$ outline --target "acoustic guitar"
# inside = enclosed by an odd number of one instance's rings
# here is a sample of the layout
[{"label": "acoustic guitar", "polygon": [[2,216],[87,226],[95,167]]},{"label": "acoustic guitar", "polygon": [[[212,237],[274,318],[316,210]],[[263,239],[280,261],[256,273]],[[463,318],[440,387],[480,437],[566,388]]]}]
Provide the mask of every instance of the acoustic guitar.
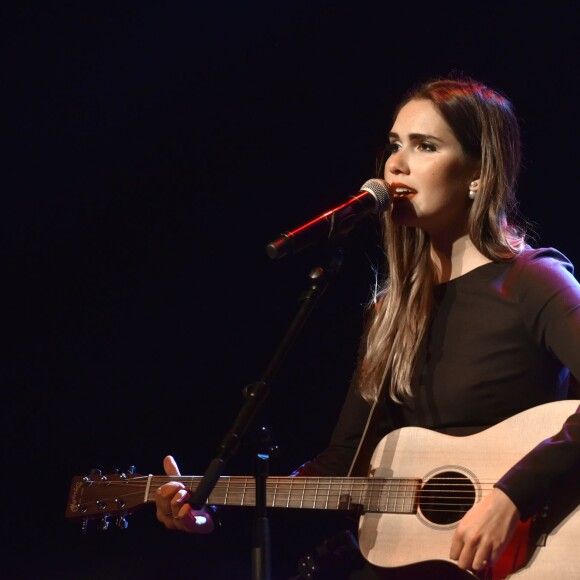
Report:
[{"label": "acoustic guitar", "polygon": [[[358,538],[361,552],[368,561],[380,567],[399,567],[429,560],[447,560],[453,532],[465,512],[489,493],[498,479],[537,444],[558,432],[564,422],[580,406],[580,401],[566,400],[541,405],[520,413],[475,435],[455,437],[416,427],[406,427],[391,432],[380,441],[373,454],[368,477],[268,477],[266,483],[267,507],[326,510],[355,510],[359,515]],[[544,580],[550,576],[565,579],[580,578],[580,481],[575,474],[555,495],[551,503],[519,527],[507,548],[491,570],[486,571],[485,578],[515,578],[523,580]],[[201,480],[201,476],[164,476],[118,473],[106,475],[78,476],[73,478],[64,517],[86,523],[92,519],[100,519],[101,527],[106,528],[111,518],[121,527],[127,526],[127,516],[143,505],[154,502],[156,489],[169,481],[177,479],[193,491]],[[208,498],[209,505],[255,506],[255,479],[247,476],[221,476]]]}]

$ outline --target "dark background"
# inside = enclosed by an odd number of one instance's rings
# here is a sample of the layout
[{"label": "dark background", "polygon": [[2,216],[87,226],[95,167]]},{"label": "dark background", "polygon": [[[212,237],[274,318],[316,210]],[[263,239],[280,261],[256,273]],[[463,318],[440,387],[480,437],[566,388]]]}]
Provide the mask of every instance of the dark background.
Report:
[{"label": "dark background", "polygon": [[[161,474],[163,455],[173,453],[185,473],[202,475],[242,405],[242,387],[260,378],[297,310],[311,269],[323,260],[319,247],[279,261],[269,260],[263,248],[273,238],[345,200],[375,173],[375,162],[389,128],[391,109],[405,90],[420,80],[459,69],[509,94],[522,120],[526,162],[521,180],[521,210],[535,225],[539,244],[558,247],[575,262],[580,262],[576,203],[578,158],[577,66],[578,9],[573,2],[552,2],[541,9],[510,2],[412,3],[285,0],[249,2],[23,2],[2,10],[3,191],[2,260],[3,316],[6,341],[2,378],[3,499],[1,577],[18,579],[55,578],[193,579],[250,578],[252,509],[227,509],[221,531],[204,538],[169,532],[156,522],[152,505],[133,515],[128,529],[99,533],[92,524],[86,534],[64,517],[70,480],[96,466],[107,473],[135,464],[139,473]],[[270,466],[273,473],[286,474],[324,447],[346,390],[354,362],[362,314],[379,260],[376,223],[367,221],[351,234],[341,271],[322,298],[270,388],[272,392],[253,427],[267,427],[281,450]],[[338,514],[270,510],[274,579],[293,573],[297,560],[345,523]],[[251,474],[255,447],[250,439],[227,465],[227,474]]]}]

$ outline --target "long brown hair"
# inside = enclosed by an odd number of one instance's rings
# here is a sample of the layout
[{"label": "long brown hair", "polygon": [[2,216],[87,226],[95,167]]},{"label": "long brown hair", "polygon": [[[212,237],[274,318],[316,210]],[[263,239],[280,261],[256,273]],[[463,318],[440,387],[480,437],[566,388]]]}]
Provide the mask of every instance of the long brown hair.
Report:
[{"label": "long brown hair", "polygon": [[[468,218],[469,233],[474,246],[493,262],[513,259],[525,246],[524,223],[518,213],[515,192],[521,161],[520,129],[512,104],[505,96],[477,81],[466,77],[438,79],[426,82],[409,92],[395,110],[394,118],[403,106],[411,100],[426,99],[431,101],[448,124],[467,155],[480,161],[481,170],[479,192],[472,204]],[[433,306],[433,291],[436,281],[434,267],[430,256],[428,235],[420,229],[395,225],[391,220],[389,212],[384,212],[382,224],[387,274],[372,303],[359,384],[360,393],[367,401],[376,401],[387,390],[392,399],[399,402],[411,395],[411,379],[420,343],[426,332]]]}]

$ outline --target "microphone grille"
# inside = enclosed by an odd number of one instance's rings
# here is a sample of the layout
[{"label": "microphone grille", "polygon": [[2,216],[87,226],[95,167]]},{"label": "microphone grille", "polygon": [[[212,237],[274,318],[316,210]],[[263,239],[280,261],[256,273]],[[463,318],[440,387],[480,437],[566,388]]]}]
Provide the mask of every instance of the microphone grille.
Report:
[{"label": "microphone grille", "polygon": [[386,181],[377,178],[373,178],[365,182],[361,188],[361,191],[367,191],[373,194],[376,198],[378,203],[377,212],[385,211],[390,205],[392,196],[390,188]]}]

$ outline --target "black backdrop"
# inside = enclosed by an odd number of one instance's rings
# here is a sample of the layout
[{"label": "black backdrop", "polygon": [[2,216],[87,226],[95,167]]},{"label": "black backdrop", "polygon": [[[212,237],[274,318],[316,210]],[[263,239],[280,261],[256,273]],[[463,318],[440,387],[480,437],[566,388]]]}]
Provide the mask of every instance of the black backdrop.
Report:
[{"label": "black backdrop", "polygon": [[[168,532],[156,522],[150,505],[132,516],[128,530],[81,531],[63,518],[70,480],[96,466],[106,472],[136,464],[139,473],[161,473],[161,457],[172,452],[186,473],[202,474],[242,405],[242,387],[259,379],[298,307],[310,270],[323,259],[318,247],[278,262],[268,259],[263,248],[272,238],[346,199],[375,172],[375,159],[386,137],[392,106],[411,83],[459,69],[509,94],[522,120],[526,160],[521,182],[521,206],[543,245],[555,245],[578,263],[576,193],[577,143],[577,10],[572,2],[553,2],[541,10],[513,3],[473,2],[401,6],[390,2],[251,0],[247,2],[21,2],[2,11],[4,179],[2,226],[3,315],[6,343],[2,377],[2,441],[5,452],[2,578],[250,578],[252,509],[228,509],[222,529],[205,539]],[[378,260],[376,223],[367,222],[352,233],[341,272],[322,298],[271,387],[271,393],[254,426],[269,428],[281,452],[271,463],[271,472],[286,474],[325,446],[353,367],[363,308]],[[270,510],[274,578],[293,572],[297,559],[345,523],[339,515]],[[254,449],[250,440],[227,465],[228,474],[251,474]]]}]

